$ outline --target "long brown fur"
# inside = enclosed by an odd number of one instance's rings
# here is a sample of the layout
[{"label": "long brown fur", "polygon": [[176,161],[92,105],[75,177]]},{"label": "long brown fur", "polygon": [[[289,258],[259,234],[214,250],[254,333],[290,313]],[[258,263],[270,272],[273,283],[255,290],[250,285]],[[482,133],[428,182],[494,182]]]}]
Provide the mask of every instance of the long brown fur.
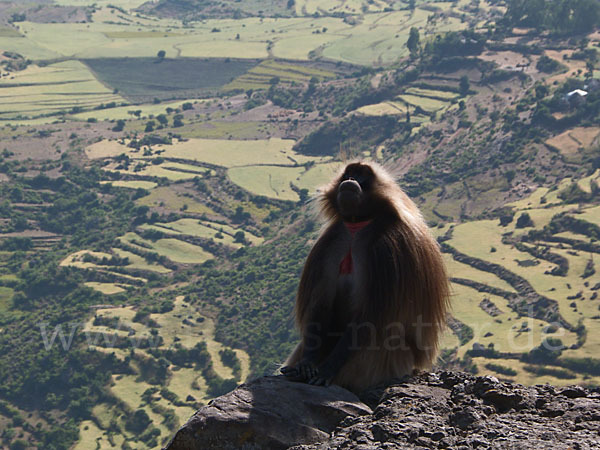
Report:
[{"label": "long brown fur", "polygon": [[[379,165],[368,162],[375,175],[370,194],[370,203],[376,213],[368,225],[351,239],[338,210],[337,201],[338,187],[342,180],[342,174],[333,179],[318,197],[321,215],[325,221],[325,225],[305,264],[298,290],[295,311],[295,319],[301,334],[305,335],[308,323],[313,318],[326,313],[343,321],[350,317],[359,317],[361,322],[373,324],[376,334],[367,345],[352,353],[333,379],[333,383],[358,391],[387,380],[412,373],[414,369],[427,369],[432,365],[437,354],[439,338],[444,327],[449,306],[449,290],[448,279],[439,246],[431,234],[418,208],[399,187],[390,174]],[[353,289],[349,298],[340,299],[337,289],[339,265],[351,245],[354,264]],[[302,341],[286,361],[286,366],[293,366],[301,360],[303,352]],[[329,350],[325,349],[318,362],[325,361]]]}]

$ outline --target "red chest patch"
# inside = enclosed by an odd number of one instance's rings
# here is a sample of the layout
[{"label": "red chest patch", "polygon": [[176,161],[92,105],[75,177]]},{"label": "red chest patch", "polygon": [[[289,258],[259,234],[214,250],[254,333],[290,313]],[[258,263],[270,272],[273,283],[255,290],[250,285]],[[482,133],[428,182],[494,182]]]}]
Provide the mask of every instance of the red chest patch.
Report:
[{"label": "red chest patch", "polygon": [[[339,275],[347,274],[351,274],[353,271],[353,260],[352,258],[351,247],[348,252],[342,260],[340,264],[339,271]],[[368,221],[358,222],[356,223],[344,222],[344,224],[351,235],[353,240],[355,234],[372,222],[369,219]]]}]

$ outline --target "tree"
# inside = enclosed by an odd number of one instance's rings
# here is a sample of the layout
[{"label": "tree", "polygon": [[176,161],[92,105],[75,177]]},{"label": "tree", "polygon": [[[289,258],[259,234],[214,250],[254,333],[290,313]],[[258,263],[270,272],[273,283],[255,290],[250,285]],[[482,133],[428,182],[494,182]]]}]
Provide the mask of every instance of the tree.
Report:
[{"label": "tree", "polygon": [[173,127],[181,127],[184,125],[183,120],[183,116],[182,114],[178,114],[174,116],[173,121]]},{"label": "tree", "polygon": [[117,132],[119,132],[123,130],[125,125],[125,121],[121,119],[119,119],[116,123],[116,124],[112,129],[112,131]]},{"label": "tree", "polygon": [[168,119],[166,115],[164,114],[159,114],[156,118],[161,125],[167,125],[168,121]]},{"label": "tree", "polygon": [[130,415],[126,421],[126,428],[131,431],[139,433],[145,430],[152,423],[147,413],[142,409],[137,409],[133,415]]},{"label": "tree", "polygon": [[465,96],[469,93],[470,87],[470,82],[467,76],[463,75],[460,80],[459,88],[461,95]]},{"label": "tree", "polygon": [[167,53],[163,50],[159,50],[157,54],[157,57],[161,60],[163,60],[165,58],[166,54]]},{"label": "tree", "polygon": [[419,30],[415,27],[411,27],[409,37],[406,44],[411,54],[411,56],[415,56],[418,51],[420,47],[420,35]]},{"label": "tree", "polygon": [[412,12],[416,7],[416,0],[409,0],[408,5],[409,3],[409,8]]},{"label": "tree", "polygon": [[516,224],[516,228],[532,227],[534,224],[529,214],[525,212],[518,217]]},{"label": "tree", "polygon": [[145,132],[150,132],[154,131],[155,123],[153,120],[146,122]]}]

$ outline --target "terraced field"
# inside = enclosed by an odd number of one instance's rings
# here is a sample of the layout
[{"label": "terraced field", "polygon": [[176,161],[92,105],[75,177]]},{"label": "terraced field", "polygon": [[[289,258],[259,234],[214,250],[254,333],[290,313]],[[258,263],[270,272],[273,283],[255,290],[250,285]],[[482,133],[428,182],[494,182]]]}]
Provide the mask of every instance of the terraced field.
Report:
[{"label": "terraced field", "polygon": [[[209,382],[202,372],[193,368],[170,364],[166,369],[166,382],[159,388],[138,378],[144,365],[156,363],[156,359],[143,342],[154,342],[153,352],[171,351],[176,348],[191,349],[199,343],[206,345],[207,356],[216,375],[224,379],[236,378],[231,368],[223,364],[219,353],[225,350],[233,350],[240,364],[241,369],[238,380],[244,380],[249,374],[249,357],[243,350],[229,349],[214,340],[214,324],[212,320],[201,315],[184,301],[184,296],[178,296],[173,301],[172,310],[161,314],[150,314],[149,318],[157,324],[158,328],[152,328],[136,321],[136,311],[129,307],[102,308],[97,310],[95,316],[86,323],[84,331],[92,348],[101,351],[114,353],[120,359],[131,358],[131,367],[137,374],[113,376],[110,391],[123,404],[97,404],[93,410],[94,421],[84,421],[81,425],[81,436],[99,440],[100,445],[108,444],[108,433],[112,417],[122,423],[135,411],[143,410],[157,429],[158,442],[162,442],[171,435],[173,427],[183,423],[191,416],[198,405],[211,397],[207,390]],[[136,436],[122,425],[123,435],[112,432],[110,438],[111,442],[122,442],[127,438],[135,448],[146,448],[145,444],[132,442]],[[130,339],[137,343],[131,353],[118,347],[119,339]],[[87,449],[87,444],[82,440],[76,448]]]},{"label": "terraced field", "polygon": [[[239,228],[235,228],[228,225],[199,220],[188,218],[184,218],[173,222],[163,223],[156,223],[151,225],[145,224],[139,227],[142,229],[148,229],[158,231],[167,235],[176,235],[190,236],[208,239],[236,248],[243,246],[245,240],[254,245],[260,245],[263,241],[263,239]],[[243,240],[236,241],[236,233],[243,232]]]},{"label": "terraced field", "polygon": [[[600,226],[600,208],[561,204],[557,196],[573,182],[565,179],[560,187],[553,191],[543,188],[536,191],[528,198],[512,204],[515,212],[513,222],[502,227],[497,220],[483,220],[448,226],[435,231],[440,235],[446,235],[443,245],[449,270],[453,279],[453,315],[471,331],[467,338],[458,344],[456,336],[447,338],[445,348],[454,348],[459,357],[470,354],[480,371],[515,380],[525,384],[541,380],[555,384],[597,382],[599,376],[595,372],[575,374],[569,369],[572,359],[595,358],[600,351],[600,342],[596,337],[600,331],[600,303],[597,292],[600,287],[600,275],[592,270],[595,258],[600,251],[593,226]],[[558,338],[562,343],[562,355],[556,362],[546,361],[544,374],[539,378],[531,371],[540,369],[527,363],[522,356],[541,344],[546,338]],[[518,218],[526,212],[532,221],[527,227],[517,226]],[[491,370],[496,363],[514,370],[512,375]],[[491,345],[499,354],[491,359],[484,351]],[[541,301],[548,304],[543,308],[534,305]],[[529,234],[533,229],[539,232],[536,238]],[[584,180],[597,179],[597,172]],[[583,234],[565,230],[575,228]]]},{"label": "terraced field", "polygon": [[576,127],[551,138],[546,141],[546,145],[556,149],[566,158],[575,159],[583,152],[590,149],[591,146],[596,142],[598,137],[600,134],[600,128],[594,127]]},{"label": "terraced field", "polygon": [[[202,247],[203,243],[196,240],[210,241],[234,248],[239,248],[245,245],[260,245],[263,239],[239,227],[233,227],[226,224],[188,218],[183,218],[172,222],[165,223],[145,224],[139,227],[139,234],[130,232],[119,238],[119,244],[108,252],[100,252],[88,250],[81,250],[67,256],[59,265],[75,267],[96,275],[85,285],[108,295],[113,295],[146,283],[150,274],[168,275],[178,265],[199,264],[213,258],[213,255]],[[0,309],[8,305],[12,294],[12,289],[0,288]],[[149,239],[141,236],[146,230],[160,233]]]},{"label": "terraced field", "polygon": [[231,90],[266,89],[270,87],[272,79],[276,78],[283,82],[295,82],[302,83],[307,82],[313,77],[321,81],[336,77],[333,72],[296,64],[282,63],[269,59],[262,62],[257,66],[253,67],[244,74],[223,87],[224,91]]},{"label": "terraced field", "polygon": [[374,116],[392,115],[410,118],[410,122],[420,126],[413,128],[413,133],[417,132],[419,127],[431,122],[431,117],[457,107],[456,103],[460,97],[457,92],[439,88],[435,89],[435,85],[425,87],[418,87],[412,86],[406,89],[404,94],[398,96],[396,100],[383,102],[360,107],[355,112],[363,115]]},{"label": "terraced field", "polygon": [[[411,13],[407,11],[386,11],[390,6],[384,1],[367,2],[355,1],[334,2],[328,7],[311,1],[296,6],[302,14],[317,8],[332,11],[356,11],[358,19],[355,24],[346,23],[339,17],[247,18],[238,20],[226,19],[211,19],[196,23],[191,27],[183,27],[181,23],[170,19],[151,20],[101,5],[95,13],[91,24],[44,24],[28,22],[18,22],[19,30],[27,39],[10,37],[0,38],[0,43],[7,49],[33,59],[64,57],[77,59],[142,57],[153,58],[160,50],[164,50],[167,58],[221,58],[264,59],[272,56],[289,59],[309,60],[311,56],[322,54],[327,58],[358,64],[383,64],[392,62],[407,54],[406,43],[410,27],[415,26],[425,29],[430,12],[418,9]],[[437,24],[437,32],[461,29],[466,25],[454,17],[446,17]]]},{"label": "terraced field", "polygon": [[[190,180],[197,177],[210,176],[211,172],[207,167],[220,166],[226,168],[230,180],[241,187],[254,194],[276,199],[295,201],[299,200],[299,190],[306,189],[311,193],[320,185],[328,181],[338,168],[338,164],[331,162],[331,157],[310,157],[296,153],[292,148],[295,141],[275,138],[267,140],[242,140],[190,139],[186,141],[174,141],[172,145],[156,145],[141,155],[139,150],[129,147],[127,141],[103,140],[86,148],[86,154],[91,159],[108,159],[102,169],[112,172],[118,172],[133,178],[166,178],[172,181]],[[131,158],[126,166],[122,164],[123,154]],[[145,205],[156,204],[147,198]],[[190,163],[181,163],[182,159]],[[160,161],[155,160],[160,154]]]},{"label": "terraced field", "polygon": [[188,264],[196,264],[204,262],[214,257],[201,247],[181,240],[169,238],[164,238],[153,241],[142,238],[136,234],[130,232],[120,238],[122,243],[129,245],[141,252],[154,252],[159,255],[164,256],[175,263]]},{"label": "terraced field", "polygon": [[114,102],[119,104],[126,103],[125,99],[97,81],[85,65],[77,61],[66,61],[42,67],[36,66],[30,66],[23,71],[14,73],[9,77],[0,78],[0,120],[5,120],[42,117],[62,112],[66,113],[72,111],[76,108],[93,108],[103,104]]}]

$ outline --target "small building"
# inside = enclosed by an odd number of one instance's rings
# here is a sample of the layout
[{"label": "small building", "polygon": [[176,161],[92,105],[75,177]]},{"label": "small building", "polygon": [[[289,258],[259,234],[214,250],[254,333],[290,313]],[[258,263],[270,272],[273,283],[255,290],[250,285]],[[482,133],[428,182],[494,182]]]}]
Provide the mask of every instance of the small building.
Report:
[{"label": "small building", "polygon": [[584,102],[585,102],[588,92],[584,90],[579,89],[575,89],[565,95],[565,98],[570,105],[573,106],[577,106]]}]

